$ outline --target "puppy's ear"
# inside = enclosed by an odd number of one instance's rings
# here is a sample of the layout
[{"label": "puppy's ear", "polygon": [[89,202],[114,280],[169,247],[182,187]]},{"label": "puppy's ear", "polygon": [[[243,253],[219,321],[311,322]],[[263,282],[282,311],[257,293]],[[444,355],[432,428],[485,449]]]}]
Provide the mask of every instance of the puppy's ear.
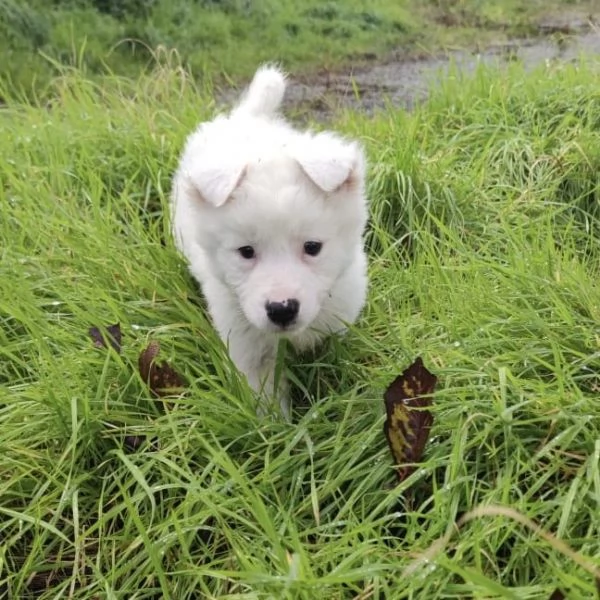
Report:
[{"label": "puppy's ear", "polygon": [[296,142],[290,150],[291,155],[299,164],[308,177],[322,190],[328,193],[334,192],[347,182],[352,183],[363,175],[364,167],[364,159],[362,151],[359,145],[353,142],[347,142],[329,133],[320,133],[312,137],[307,136]]},{"label": "puppy's ear", "polygon": [[232,158],[222,157],[209,157],[205,155],[190,168],[186,169],[186,174],[190,182],[202,199],[216,207],[223,205],[230,197],[234,191],[240,184],[245,174],[246,166],[245,164]]}]

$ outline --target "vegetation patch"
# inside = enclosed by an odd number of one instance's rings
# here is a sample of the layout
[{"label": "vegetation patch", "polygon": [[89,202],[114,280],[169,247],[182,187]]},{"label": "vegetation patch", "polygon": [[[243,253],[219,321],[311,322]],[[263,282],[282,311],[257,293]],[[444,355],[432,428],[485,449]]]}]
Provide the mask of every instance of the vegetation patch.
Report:
[{"label": "vegetation patch", "polygon": [[[424,105],[411,114],[390,110],[371,120],[354,112],[338,116],[336,127],[364,140],[370,157],[370,294],[363,316],[342,340],[334,339],[313,355],[291,357],[289,373],[297,398],[293,423],[256,416],[250,390],[236,373],[207,318],[201,297],[170,239],[167,211],[170,182],[184,139],[199,119],[215,114],[213,91],[197,83],[167,54],[153,71],[132,81],[112,76],[99,85],[84,69],[66,69],[49,85],[52,103],[11,99],[0,113],[0,571],[0,596],[12,598],[321,598],[507,598],[594,597],[600,547],[600,403],[600,311],[598,214],[600,158],[598,68],[583,62],[526,72],[516,63],[503,74],[483,67],[469,79],[452,72]],[[437,380],[436,389],[420,371],[411,385],[418,393],[410,413],[428,396],[427,415],[402,426],[406,388],[385,410],[383,395],[398,374],[424,364]],[[418,465],[398,472],[389,451],[416,432],[418,452],[398,451],[396,459],[412,456]]]}]

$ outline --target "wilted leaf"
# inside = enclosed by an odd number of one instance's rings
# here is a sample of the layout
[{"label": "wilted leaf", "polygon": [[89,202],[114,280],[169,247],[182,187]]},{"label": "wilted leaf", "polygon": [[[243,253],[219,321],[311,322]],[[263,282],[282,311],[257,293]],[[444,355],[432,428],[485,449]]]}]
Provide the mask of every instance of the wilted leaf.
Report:
[{"label": "wilted leaf", "polygon": [[397,474],[400,483],[415,470],[414,463],[420,462],[433,420],[433,416],[428,409],[432,403],[431,395],[438,379],[425,368],[420,357],[390,384],[384,395],[387,418],[384,424],[384,432],[397,468]]},{"label": "wilted leaf", "polygon": [[150,438],[144,435],[126,435],[123,441],[124,450],[129,453],[134,453],[146,447],[155,450],[159,450],[159,442],[157,438]]},{"label": "wilted leaf", "polygon": [[115,324],[107,326],[104,332],[99,328],[94,326],[89,328],[89,334],[93,341],[95,347],[100,348],[107,348],[107,341],[118,354],[121,350],[122,333],[119,322]]},{"label": "wilted leaf", "polygon": [[180,375],[164,360],[160,365],[156,360],[160,350],[160,346],[159,342],[154,340],[150,342],[146,349],[140,354],[138,362],[139,370],[141,377],[148,385],[151,391],[157,396],[167,396],[180,391],[184,387],[184,383]]},{"label": "wilted leaf", "polygon": [[140,449],[140,448],[146,441],[146,437],[144,436],[133,435],[129,435],[124,437],[124,446],[127,451],[131,452],[135,452]]}]

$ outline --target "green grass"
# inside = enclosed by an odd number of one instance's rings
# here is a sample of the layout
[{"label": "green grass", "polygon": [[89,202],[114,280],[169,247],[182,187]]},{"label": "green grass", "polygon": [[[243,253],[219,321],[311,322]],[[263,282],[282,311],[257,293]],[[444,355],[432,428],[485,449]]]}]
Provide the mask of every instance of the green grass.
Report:
[{"label": "green grass", "polygon": [[[463,525],[442,548],[434,545],[466,511],[492,504],[516,510],[571,546],[583,561],[600,564],[600,310],[598,214],[600,159],[600,99],[596,71],[583,64],[526,74],[515,63],[504,78],[484,69],[468,80],[452,74],[424,107],[414,113],[387,112],[370,121],[356,114],[339,115],[336,126],[364,140],[371,160],[370,295],[362,318],[342,342],[334,339],[315,355],[290,359],[290,376],[309,398],[298,404],[293,423],[256,417],[252,395],[234,371],[203,310],[197,291],[169,238],[165,213],[171,176],[184,139],[197,120],[214,112],[210,91],[195,87],[183,71],[168,63],[133,83],[115,79],[101,88],[77,71],[69,72],[52,84],[52,107],[11,103],[0,115],[0,593],[15,598],[108,598],[365,599],[504,598],[545,600],[558,585],[576,598],[594,597],[593,577],[557,546],[509,516],[481,516]],[[440,379],[434,403],[435,421],[422,466],[403,485],[395,487],[394,469],[383,434],[383,390],[418,354]],[[161,341],[163,355],[188,379],[188,392],[166,409],[152,398],[137,373],[137,357],[150,338]],[[122,355],[93,348],[87,328],[120,321],[124,334]],[[140,436],[147,441],[132,452],[125,436]]]},{"label": "green grass", "polygon": [[151,62],[152,52],[160,46],[176,50],[198,79],[216,72],[237,80],[249,77],[259,62],[281,60],[294,72],[335,68],[348,63],[355,65],[394,50],[407,54],[419,54],[450,46],[467,46],[537,33],[538,20],[566,10],[585,15],[595,7],[591,0],[509,0],[500,3],[494,0],[404,0],[393,2],[385,0],[304,0],[298,3],[291,0],[90,0],[27,0],[0,0],[0,81],[22,89],[31,97],[46,96],[48,84],[64,65],[74,66],[97,78],[106,74],[133,75]]}]

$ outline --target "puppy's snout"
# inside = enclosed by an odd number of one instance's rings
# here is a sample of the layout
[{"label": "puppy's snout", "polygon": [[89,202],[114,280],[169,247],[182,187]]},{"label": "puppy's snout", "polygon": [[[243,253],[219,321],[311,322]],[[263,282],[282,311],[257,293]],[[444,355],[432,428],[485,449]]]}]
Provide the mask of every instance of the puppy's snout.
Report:
[{"label": "puppy's snout", "polygon": [[288,299],[282,302],[267,302],[265,306],[267,315],[270,321],[279,326],[284,327],[293,322],[298,315],[300,304],[297,299]]}]

